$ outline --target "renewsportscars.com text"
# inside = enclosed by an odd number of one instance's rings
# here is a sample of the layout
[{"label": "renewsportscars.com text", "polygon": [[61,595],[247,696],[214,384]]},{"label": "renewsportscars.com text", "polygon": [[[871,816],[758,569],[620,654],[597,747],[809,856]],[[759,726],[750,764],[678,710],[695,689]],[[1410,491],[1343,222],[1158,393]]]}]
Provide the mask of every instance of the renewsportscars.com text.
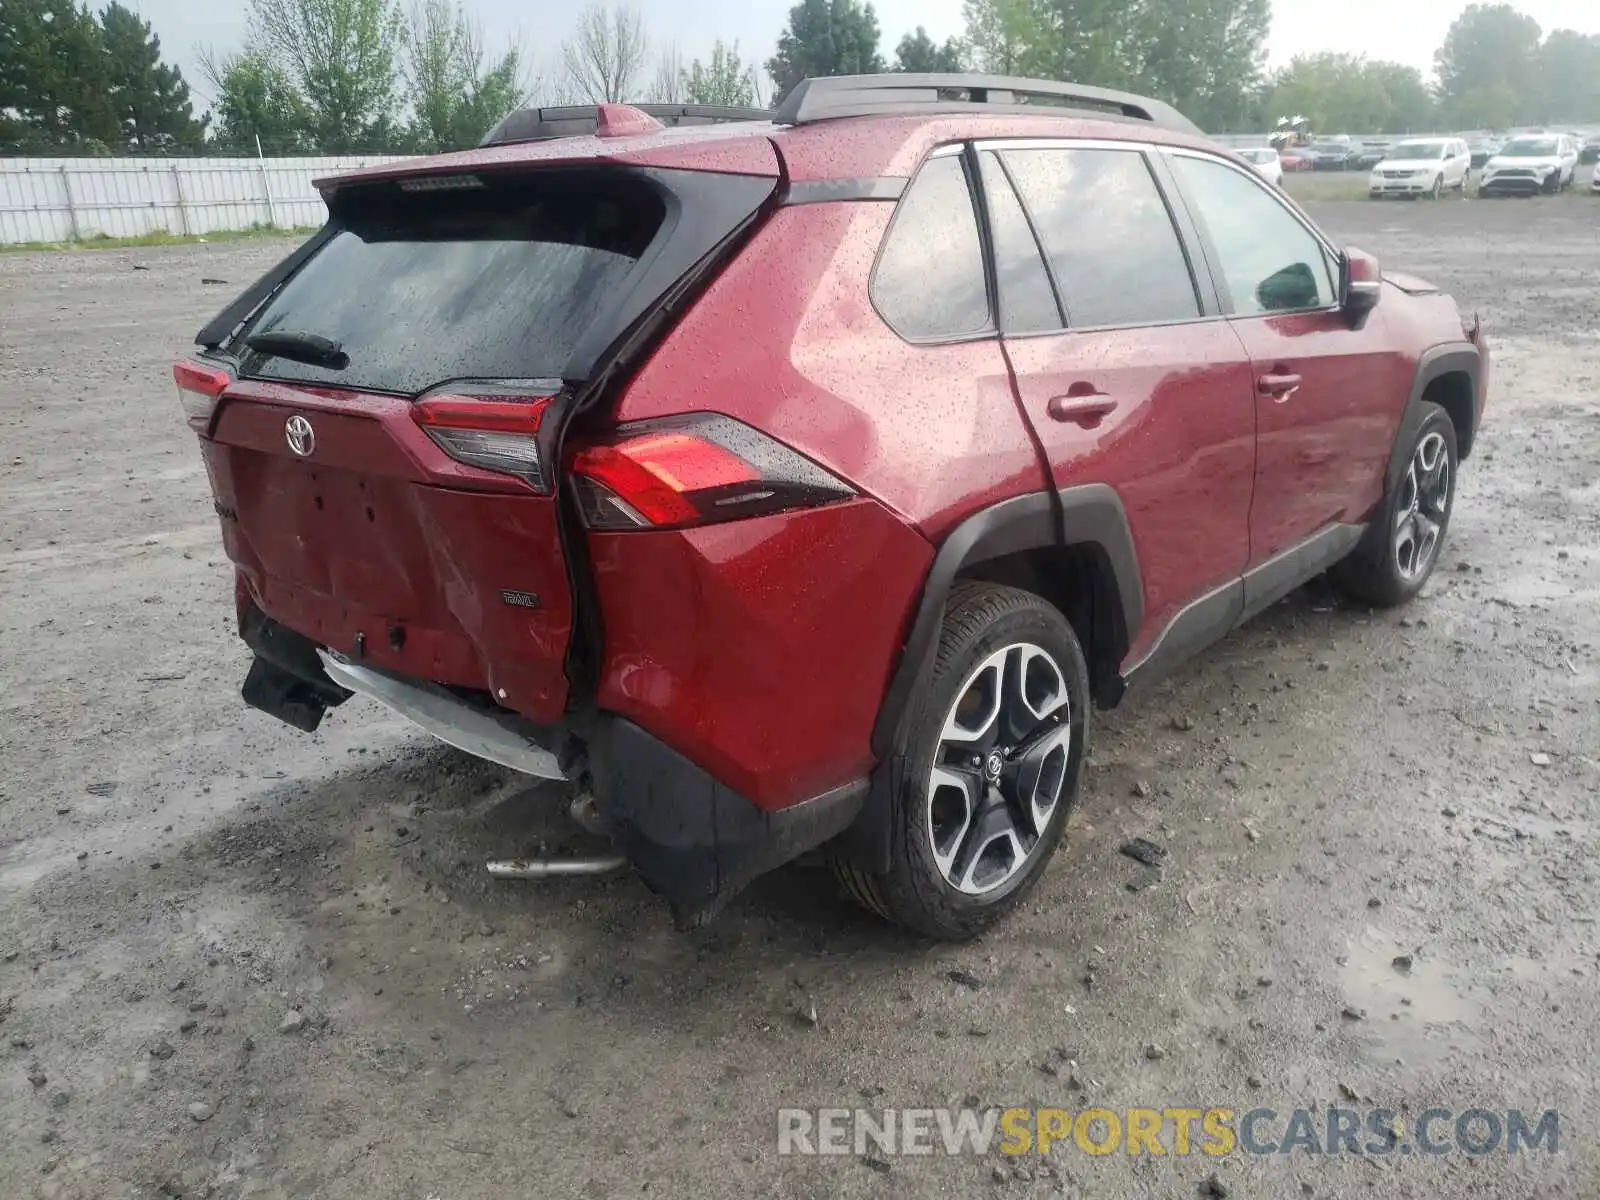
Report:
[{"label": "renewsportscars.com text", "polygon": [[1103,1108],[836,1108],[781,1108],[777,1114],[777,1148],[780,1155],[894,1156],[905,1155],[983,1156],[995,1150],[1004,1155],[1050,1154],[1058,1149],[1090,1155],[1285,1155],[1295,1153],[1385,1156],[1560,1152],[1560,1115],[1555,1109],[1542,1111],[1430,1108],[1410,1118],[1389,1110],[1330,1107],[1325,1110],[1255,1108],[1243,1111],[1225,1107]]}]

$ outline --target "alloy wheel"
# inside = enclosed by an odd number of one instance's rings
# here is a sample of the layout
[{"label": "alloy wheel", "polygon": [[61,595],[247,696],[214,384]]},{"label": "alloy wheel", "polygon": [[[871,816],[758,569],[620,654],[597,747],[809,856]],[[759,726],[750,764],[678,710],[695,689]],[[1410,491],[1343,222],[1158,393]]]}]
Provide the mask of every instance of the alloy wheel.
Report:
[{"label": "alloy wheel", "polygon": [[1443,436],[1437,432],[1429,432],[1419,442],[1408,465],[1396,511],[1393,545],[1396,566],[1403,579],[1414,580],[1426,572],[1438,551],[1440,534],[1448,514],[1452,486],[1450,460]]},{"label": "alloy wheel", "polygon": [[1072,734],[1068,684],[1054,657],[1032,642],[1010,644],[988,656],[967,676],[944,721],[929,778],[926,831],[936,867],[948,884],[967,895],[981,895],[997,889],[1017,875],[1039,847],[1066,789]]}]

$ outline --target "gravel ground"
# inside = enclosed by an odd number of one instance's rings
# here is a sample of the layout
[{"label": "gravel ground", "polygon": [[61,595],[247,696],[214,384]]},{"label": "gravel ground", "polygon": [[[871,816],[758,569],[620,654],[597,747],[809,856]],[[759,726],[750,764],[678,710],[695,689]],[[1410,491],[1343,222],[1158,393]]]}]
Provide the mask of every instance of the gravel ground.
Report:
[{"label": "gravel ground", "polygon": [[[637,879],[494,885],[480,873],[486,856],[577,844],[552,795],[424,739],[360,700],[305,737],[245,708],[236,694],[248,657],[231,632],[231,588],[195,447],[177,412],[166,368],[204,318],[287,247],[270,241],[94,253],[0,254],[0,1196],[501,1197],[1195,1196],[1216,1185],[1235,1196],[1592,1197],[1600,1193],[1596,1087],[1600,768],[1600,202],[1568,197],[1524,203],[1328,204],[1315,210],[1328,229],[1448,288],[1483,316],[1498,355],[1491,407],[1435,580],[1407,611],[1375,614],[1309,586],[1182,671],[1098,718],[1083,804],[1033,903],[975,945],[921,944],[848,908],[813,870],[789,868],[757,884],[706,932],[680,936]],[[1048,1158],[779,1159],[773,1111],[784,1104],[1321,1107],[1353,1097],[1412,1116],[1432,1106],[1562,1110],[1562,1152],[1509,1158],[1091,1157],[1065,1146]],[[1165,877],[1152,886],[1117,847],[1138,834],[1171,849]]]}]

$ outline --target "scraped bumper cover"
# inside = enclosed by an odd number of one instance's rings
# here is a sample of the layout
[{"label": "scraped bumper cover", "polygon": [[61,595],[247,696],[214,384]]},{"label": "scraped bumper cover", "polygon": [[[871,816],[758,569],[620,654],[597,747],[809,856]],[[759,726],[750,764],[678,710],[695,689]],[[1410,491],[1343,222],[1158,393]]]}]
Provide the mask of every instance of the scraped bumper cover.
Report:
[{"label": "scraped bumper cover", "polygon": [[573,718],[563,727],[535,727],[511,712],[471,703],[442,686],[380,670],[333,653],[248,606],[240,630],[257,655],[244,691],[247,702],[303,729],[314,730],[325,709],[356,693],[374,698],[453,746],[536,777],[561,778],[565,773],[562,757],[552,749],[572,740],[585,744],[594,795],[621,848],[651,889],[668,901],[681,927],[703,924],[750,881],[845,832],[860,812],[869,788],[864,778],[779,810],[764,810],[717,781],[701,767],[631,721],[606,712]]},{"label": "scraped bumper cover", "polygon": [[853,782],[789,807],[772,811],[761,810],[642,728],[622,718],[601,715],[589,740],[589,757],[596,798],[622,849],[651,888],[670,902],[680,927],[700,925],[752,880],[841,834],[858,815],[867,794],[867,780]]},{"label": "scraped bumper cover", "polygon": [[443,741],[476,756],[525,773],[549,779],[565,778],[556,755],[518,732],[509,720],[498,719],[494,713],[473,707],[444,688],[354,663],[345,657],[320,648],[318,652],[326,675],[342,688],[378,701]]}]

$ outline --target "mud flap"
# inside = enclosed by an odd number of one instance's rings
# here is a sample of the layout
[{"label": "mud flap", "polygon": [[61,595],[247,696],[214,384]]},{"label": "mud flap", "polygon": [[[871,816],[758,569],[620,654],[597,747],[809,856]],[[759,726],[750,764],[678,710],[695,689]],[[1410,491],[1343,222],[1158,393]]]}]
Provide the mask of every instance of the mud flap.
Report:
[{"label": "mud flap", "polygon": [[341,704],[353,693],[331,681],[323,670],[314,642],[272,620],[252,604],[243,614],[240,624],[241,637],[256,654],[240,693],[245,702],[305,732],[316,731],[327,708]]},{"label": "mud flap", "polygon": [[247,704],[269,714],[302,731],[315,732],[329,705],[315,685],[258,656],[254,660],[241,690],[241,695]]}]

